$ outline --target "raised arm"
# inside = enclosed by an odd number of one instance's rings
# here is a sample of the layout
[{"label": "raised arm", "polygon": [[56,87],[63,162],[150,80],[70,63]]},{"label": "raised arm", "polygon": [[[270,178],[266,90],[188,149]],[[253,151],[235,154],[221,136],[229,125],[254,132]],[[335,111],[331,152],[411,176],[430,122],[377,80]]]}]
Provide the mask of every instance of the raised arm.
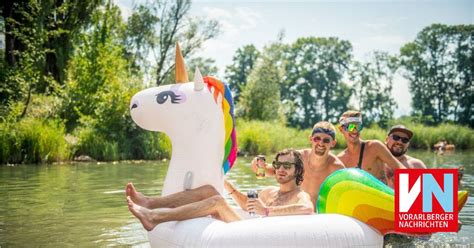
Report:
[{"label": "raised arm", "polygon": [[392,155],[386,146],[386,145],[379,141],[371,141],[371,146],[374,146],[376,153],[380,159],[381,160],[393,170],[398,169],[406,169],[406,167]]},{"label": "raised arm", "polygon": [[225,179],[224,182],[224,187],[229,194],[230,194],[233,199],[243,210],[247,211],[247,196],[239,191],[234,185]]},{"label": "raised arm", "polygon": [[[268,178],[268,176],[273,176],[275,175],[275,171],[273,167],[270,165],[264,162],[265,174]],[[257,173],[258,166],[257,165],[257,157],[255,157],[251,162],[251,168],[253,172]]]}]

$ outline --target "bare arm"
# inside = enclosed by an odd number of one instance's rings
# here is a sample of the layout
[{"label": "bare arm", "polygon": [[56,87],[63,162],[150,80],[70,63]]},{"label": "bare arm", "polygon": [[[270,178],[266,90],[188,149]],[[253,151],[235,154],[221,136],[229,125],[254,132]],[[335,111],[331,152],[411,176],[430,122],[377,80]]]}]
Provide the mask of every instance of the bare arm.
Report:
[{"label": "bare arm", "polygon": [[427,168],[423,161],[419,160],[420,159],[411,158],[410,164],[411,164],[413,168],[422,169],[427,169]]},{"label": "bare arm", "polygon": [[392,155],[388,149],[382,142],[378,141],[371,141],[371,146],[374,146],[374,149],[378,155],[379,159],[387,165],[394,170],[397,169],[406,169],[406,167]]},{"label": "bare arm", "polygon": [[233,184],[226,180],[224,180],[224,187],[229,193],[233,199],[243,210],[247,210],[246,203],[247,205],[247,196],[239,191]]},{"label": "bare arm", "polygon": [[314,208],[309,195],[305,192],[300,192],[297,196],[297,201],[296,203],[280,206],[274,206],[270,207],[265,205],[260,199],[253,200],[253,199],[249,200],[247,204],[247,209],[253,209],[257,214],[270,216],[293,215],[305,215],[314,213]]},{"label": "bare arm", "polygon": [[[265,173],[266,176],[273,176],[275,175],[275,171],[273,167],[270,165],[266,163],[264,163]],[[251,167],[253,172],[257,173],[258,166],[257,165],[257,157],[255,157],[251,162]]]},{"label": "bare arm", "polygon": [[340,169],[344,169],[346,168],[344,164],[339,158],[332,154],[330,154],[330,167],[331,173],[335,171]]},{"label": "bare arm", "polygon": [[349,166],[345,156],[345,150],[341,152],[336,156],[339,160],[343,164],[345,168],[350,168],[346,166]]}]

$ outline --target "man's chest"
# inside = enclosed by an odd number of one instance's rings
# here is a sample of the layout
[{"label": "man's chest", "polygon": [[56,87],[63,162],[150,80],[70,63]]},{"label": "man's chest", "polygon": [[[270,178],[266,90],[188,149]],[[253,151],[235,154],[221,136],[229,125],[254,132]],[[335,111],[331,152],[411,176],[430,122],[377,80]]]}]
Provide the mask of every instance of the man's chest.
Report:
[{"label": "man's chest", "polygon": [[292,204],[296,203],[294,195],[290,194],[273,194],[267,198],[264,203],[268,206],[280,206]]}]

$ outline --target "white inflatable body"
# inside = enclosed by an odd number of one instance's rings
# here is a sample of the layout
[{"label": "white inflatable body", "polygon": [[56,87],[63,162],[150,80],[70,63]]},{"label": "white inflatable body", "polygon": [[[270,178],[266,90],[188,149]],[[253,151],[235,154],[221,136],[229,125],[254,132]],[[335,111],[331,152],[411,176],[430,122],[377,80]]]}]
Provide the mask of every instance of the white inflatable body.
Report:
[{"label": "white inflatable body", "polygon": [[213,247],[217,248],[226,247],[383,247],[383,236],[367,225],[353,218],[336,214],[323,214],[321,215],[308,215],[255,218],[229,223],[225,223],[209,217],[177,222],[170,222],[161,224],[147,234],[152,247]]},{"label": "white inflatable body", "polygon": [[[147,130],[165,132],[171,140],[173,152],[161,195],[166,195],[208,184],[214,186],[221,194],[223,190],[223,175],[232,165],[236,155],[236,149],[232,99],[228,87],[217,79],[210,77],[202,78],[200,72],[196,70],[194,82],[182,83],[151,88],[138,93],[131,99],[131,117],[141,127]],[[384,238],[369,226],[353,218],[334,214],[323,214],[325,215],[273,217],[244,220],[232,223],[226,223],[208,217],[176,222],[163,223],[156,226],[148,235],[152,247],[358,247],[382,247]]]}]

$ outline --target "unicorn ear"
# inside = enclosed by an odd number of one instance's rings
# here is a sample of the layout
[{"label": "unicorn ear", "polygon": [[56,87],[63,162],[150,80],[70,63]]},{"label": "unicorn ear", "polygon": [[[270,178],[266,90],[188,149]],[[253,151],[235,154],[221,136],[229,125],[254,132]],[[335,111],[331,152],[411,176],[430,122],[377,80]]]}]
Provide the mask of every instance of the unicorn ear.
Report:
[{"label": "unicorn ear", "polygon": [[195,91],[199,91],[203,89],[204,87],[204,81],[200,71],[198,67],[196,67],[194,75],[194,80],[193,78],[194,84],[194,89]]}]

